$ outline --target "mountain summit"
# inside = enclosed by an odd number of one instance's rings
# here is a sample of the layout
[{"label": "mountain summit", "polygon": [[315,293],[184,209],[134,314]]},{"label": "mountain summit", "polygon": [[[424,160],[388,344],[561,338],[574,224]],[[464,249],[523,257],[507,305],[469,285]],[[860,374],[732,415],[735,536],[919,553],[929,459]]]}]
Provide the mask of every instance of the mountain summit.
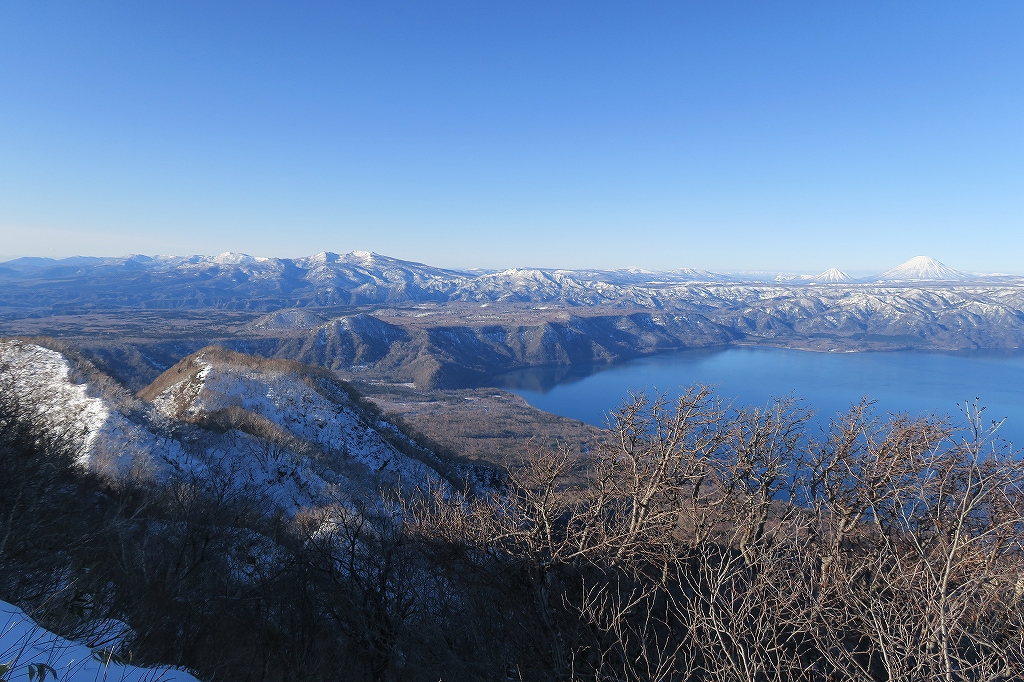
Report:
[{"label": "mountain summit", "polygon": [[812,278],[812,281],[833,283],[852,282],[853,278],[843,271],[836,268],[831,268]]},{"label": "mountain summit", "polygon": [[917,256],[899,265],[884,272],[876,278],[880,281],[918,281],[922,280],[931,281],[953,281],[970,279],[969,275],[949,267],[928,256]]}]

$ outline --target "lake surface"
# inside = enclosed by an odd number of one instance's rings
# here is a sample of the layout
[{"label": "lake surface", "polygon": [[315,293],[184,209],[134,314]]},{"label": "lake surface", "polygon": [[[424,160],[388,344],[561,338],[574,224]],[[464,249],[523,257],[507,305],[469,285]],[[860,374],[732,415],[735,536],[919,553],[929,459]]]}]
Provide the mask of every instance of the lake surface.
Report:
[{"label": "lake surface", "polygon": [[696,383],[714,384],[720,396],[735,401],[734,405],[764,405],[772,396],[791,395],[804,398],[823,423],[866,395],[877,401],[877,412],[937,413],[962,418],[958,406],[978,398],[985,407],[985,421],[1007,419],[999,432],[1002,437],[1024,446],[1024,353],[991,351],[953,353],[899,352],[823,353],[769,348],[732,348],[680,352],[643,358],[610,367],[536,368],[499,376],[499,386],[518,394],[540,409],[603,427],[608,411],[622,404],[631,391],[673,392]]}]

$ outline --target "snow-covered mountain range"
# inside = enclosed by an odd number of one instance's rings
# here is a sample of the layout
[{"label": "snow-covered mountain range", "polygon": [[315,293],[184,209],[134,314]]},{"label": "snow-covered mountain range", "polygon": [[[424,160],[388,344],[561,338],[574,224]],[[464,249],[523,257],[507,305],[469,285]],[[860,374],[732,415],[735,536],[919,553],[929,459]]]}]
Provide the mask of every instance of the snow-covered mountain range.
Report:
[{"label": "snow-covered mountain range", "polygon": [[135,307],[158,308],[209,308],[271,310],[283,308],[414,302],[488,302],[521,303],[558,302],[570,305],[626,305],[650,307],[671,307],[690,296],[690,286],[767,283],[801,286],[856,283],[865,285],[1005,283],[1020,284],[1024,278],[965,274],[921,255],[875,277],[856,281],[835,267],[817,275],[788,276],[764,275],[727,275],[687,269],[659,272],[636,269],[602,271],[515,268],[497,272],[472,272],[449,270],[360,251],[340,255],[327,252],[299,259],[259,258],[230,252],[212,257],[133,256],[124,258],[72,258],[61,260],[26,258],[0,263],[0,308],[10,311],[40,309],[67,312],[87,306],[92,309]]},{"label": "snow-covered mountain range", "polygon": [[[120,259],[23,259],[0,264],[0,336],[62,336],[137,391],[183,357],[211,343],[268,358],[281,358],[421,387],[455,387],[487,384],[495,374],[530,366],[605,363],[671,350],[738,343],[779,345],[819,350],[1024,348],[1024,277],[968,275],[921,256],[870,279],[855,280],[838,269],[802,276],[773,276],[759,281],[689,270],[657,273],[643,270],[593,271],[514,269],[497,272],[464,272],[441,269],[364,252],[289,260],[225,254],[215,257],[135,257]],[[223,324],[212,322],[212,311],[222,311]]]}]

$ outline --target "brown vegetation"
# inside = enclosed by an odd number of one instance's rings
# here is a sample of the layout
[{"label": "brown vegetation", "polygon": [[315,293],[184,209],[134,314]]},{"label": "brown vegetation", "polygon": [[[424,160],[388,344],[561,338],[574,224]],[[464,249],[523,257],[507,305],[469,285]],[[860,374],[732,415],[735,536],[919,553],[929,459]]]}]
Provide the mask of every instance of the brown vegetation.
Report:
[{"label": "brown vegetation", "polygon": [[727,414],[705,389],[693,389],[672,406],[640,396],[617,412],[614,433],[583,483],[565,483],[571,459],[551,452],[512,477],[512,493],[474,506],[468,518],[470,545],[498,557],[515,557],[531,594],[537,626],[547,647],[547,662],[556,678],[622,680],[1010,680],[1024,675],[1020,600],[1024,578],[1020,541],[1024,526],[1024,466],[992,443],[977,411],[971,409],[968,432],[956,439],[946,423],[928,419],[875,420],[866,402],[853,408],[821,443],[808,440],[803,429],[807,416],[793,401]]},{"label": "brown vegetation", "polygon": [[470,462],[486,464],[500,469],[508,467],[517,468],[532,457],[538,449],[557,449],[562,445],[577,454],[586,453],[594,443],[605,437],[602,430],[582,422],[538,410],[517,395],[497,389],[474,389],[425,391],[392,384],[374,384],[356,381],[355,388],[382,411],[388,420],[400,425],[434,450],[448,457]]}]

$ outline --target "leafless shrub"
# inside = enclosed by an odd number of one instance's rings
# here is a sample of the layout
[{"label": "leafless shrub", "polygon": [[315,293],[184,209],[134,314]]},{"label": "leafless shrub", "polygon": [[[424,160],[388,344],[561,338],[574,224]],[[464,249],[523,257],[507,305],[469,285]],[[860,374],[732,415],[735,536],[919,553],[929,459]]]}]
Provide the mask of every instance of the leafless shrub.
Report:
[{"label": "leafless shrub", "polygon": [[841,678],[980,680],[1011,679],[1021,674],[1020,623],[1015,617],[1023,587],[1020,545],[1024,467],[982,427],[979,410],[968,410],[968,430],[955,433],[945,421],[896,415],[880,421],[865,401],[835,421],[825,441],[816,443],[805,434],[809,413],[789,398],[763,408],[727,412],[706,389],[696,388],[671,405],[638,395],[613,416],[614,435],[582,480],[565,453],[541,453],[523,470],[510,472],[511,491],[473,509],[484,546],[502,548],[493,556],[523,568],[555,674],[603,679],[807,680]]}]

